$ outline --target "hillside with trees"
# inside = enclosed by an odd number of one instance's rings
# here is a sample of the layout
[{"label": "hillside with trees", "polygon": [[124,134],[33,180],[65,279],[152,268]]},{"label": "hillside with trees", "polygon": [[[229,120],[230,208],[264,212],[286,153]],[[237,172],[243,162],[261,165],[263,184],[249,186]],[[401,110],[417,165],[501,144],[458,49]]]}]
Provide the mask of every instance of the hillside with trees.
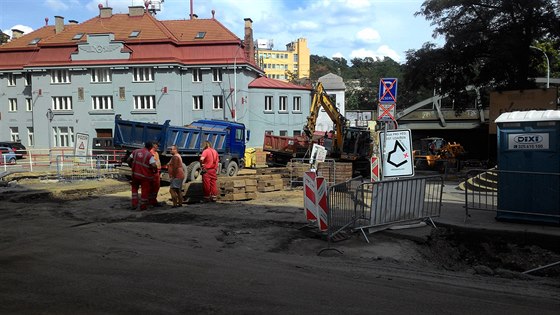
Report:
[{"label": "hillside with trees", "polygon": [[[366,58],[355,58],[349,61],[342,58],[330,58],[311,55],[311,81],[316,82],[318,78],[330,72],[342,76],[347,86],[347,109],[369,109],[376,108],[379,80],[385,77],[398,78],[398,106],[407,107],[436,93],[450,95],[456,110],[460,111],[471,104],[472,92],[468,92],[467,87],[476,87],[482,91],[531,89],[536,87],[534,77],[546,77],[547,65],[543,52],[549,58],[550,77],[560,77],[560,2],[553,0],[468,0],[428,0],[423,2],[417,14],[423,16],[435,26],[434,36],[441,36],[446,39],[443,48],[427,41],[420,49],[406,51],[406,63],[400,64],[387,57],[382,59]],[[483,101],[482,106],[488,105]]]}]

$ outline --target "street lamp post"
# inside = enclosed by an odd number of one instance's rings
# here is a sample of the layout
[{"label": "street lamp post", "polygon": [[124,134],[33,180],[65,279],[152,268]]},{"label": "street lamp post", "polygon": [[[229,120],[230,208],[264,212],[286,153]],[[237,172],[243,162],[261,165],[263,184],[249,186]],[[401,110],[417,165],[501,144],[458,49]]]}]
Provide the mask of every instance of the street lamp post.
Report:
[{"label": "street lamp post", "polygon": [[550,78],[550,68],[549,59],[547,55],[544,50],[535,46],[531,46],[529,47],[540,51],[544,54],[547,64],[547,86],[546,84],[547,89],[549,88]]}]

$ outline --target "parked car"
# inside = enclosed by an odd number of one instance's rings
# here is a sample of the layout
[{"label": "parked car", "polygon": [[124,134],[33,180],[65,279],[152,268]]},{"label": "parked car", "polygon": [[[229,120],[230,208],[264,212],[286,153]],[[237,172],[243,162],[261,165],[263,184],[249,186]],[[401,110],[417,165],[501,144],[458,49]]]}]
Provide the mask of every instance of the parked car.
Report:
[{"label": "parked car", "polygon": [[0,141],[0,147],[7,147],[11,149],[16,155],[17,160],[18,159],[22,159],[23,157],[27,155],[26,147],[20,142],[14,141]]},{"label": "parked car", "polygon": [[16,162],[16,155],[12,149],[13,148],[5,147],[0,147],[1,158],[0,159],[0,164],[15,164]]}]

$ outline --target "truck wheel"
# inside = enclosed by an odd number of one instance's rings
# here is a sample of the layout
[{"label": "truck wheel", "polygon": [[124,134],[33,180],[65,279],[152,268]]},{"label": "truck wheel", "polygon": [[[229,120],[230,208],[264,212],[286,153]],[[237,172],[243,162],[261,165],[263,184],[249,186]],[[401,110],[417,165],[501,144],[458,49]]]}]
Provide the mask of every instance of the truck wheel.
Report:
[{"label": "truck wheel", "polygon": [[230,161],[227,166],[226,172],[227,176],[231,176],[230,177],[238,175],[237,174],[239,169],[238,165],[236,161]]},{"label": "truck wheel", "polygon": [[182,163],[182,167],[184,175],[185,175],[183,180],[181,189],[182,191],[182,189],[187,181],[188,181],[187,175],[188,173],[188,168],[185,163]]},{"label": "truck wheel", "polygon": [[190,163],[188,167],[187,168],[187,174],[185,174],[188,181],[195,181],[200,177],[201,166],[200,162],[196,161],[191,163]]}]

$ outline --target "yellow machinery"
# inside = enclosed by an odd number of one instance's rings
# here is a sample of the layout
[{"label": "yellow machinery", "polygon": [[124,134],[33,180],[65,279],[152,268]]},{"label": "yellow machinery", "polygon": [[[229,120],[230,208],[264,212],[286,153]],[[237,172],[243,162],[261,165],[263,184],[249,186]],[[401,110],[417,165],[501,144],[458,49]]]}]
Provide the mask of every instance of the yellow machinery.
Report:
[{"label": "yellow machinery", "polygon": [[359,160],[368,160],[371,155],[371,136],[370,132],[367,128],[353,127],[347,126],[347,119],[341,114],[336,106],[331,101],[324,89],[322,83],[319,82],[315,88],[309,115],[307,119],[307,123],[304,127],[304,131],[309,139],[316,143],[322,141],[315,141],[314,136],[317,118],[321,108],[323,108],[333,123],[334,125],[334,134],[325,134],[322,144],[326,147],[331,157],[354,161]]},{"label": "yellow machinery", "polygon": [[462,145],[454,142],[450,143],[442,138],[434,137],[427,138],[421,139],[421,146],[420,150],[414,150],[413,154],[414,158],[415,166],[418,169],[435,169],[441,171],[445,169],[445,167],[457,167],[458,158],[463,155],[465,151]]}]

